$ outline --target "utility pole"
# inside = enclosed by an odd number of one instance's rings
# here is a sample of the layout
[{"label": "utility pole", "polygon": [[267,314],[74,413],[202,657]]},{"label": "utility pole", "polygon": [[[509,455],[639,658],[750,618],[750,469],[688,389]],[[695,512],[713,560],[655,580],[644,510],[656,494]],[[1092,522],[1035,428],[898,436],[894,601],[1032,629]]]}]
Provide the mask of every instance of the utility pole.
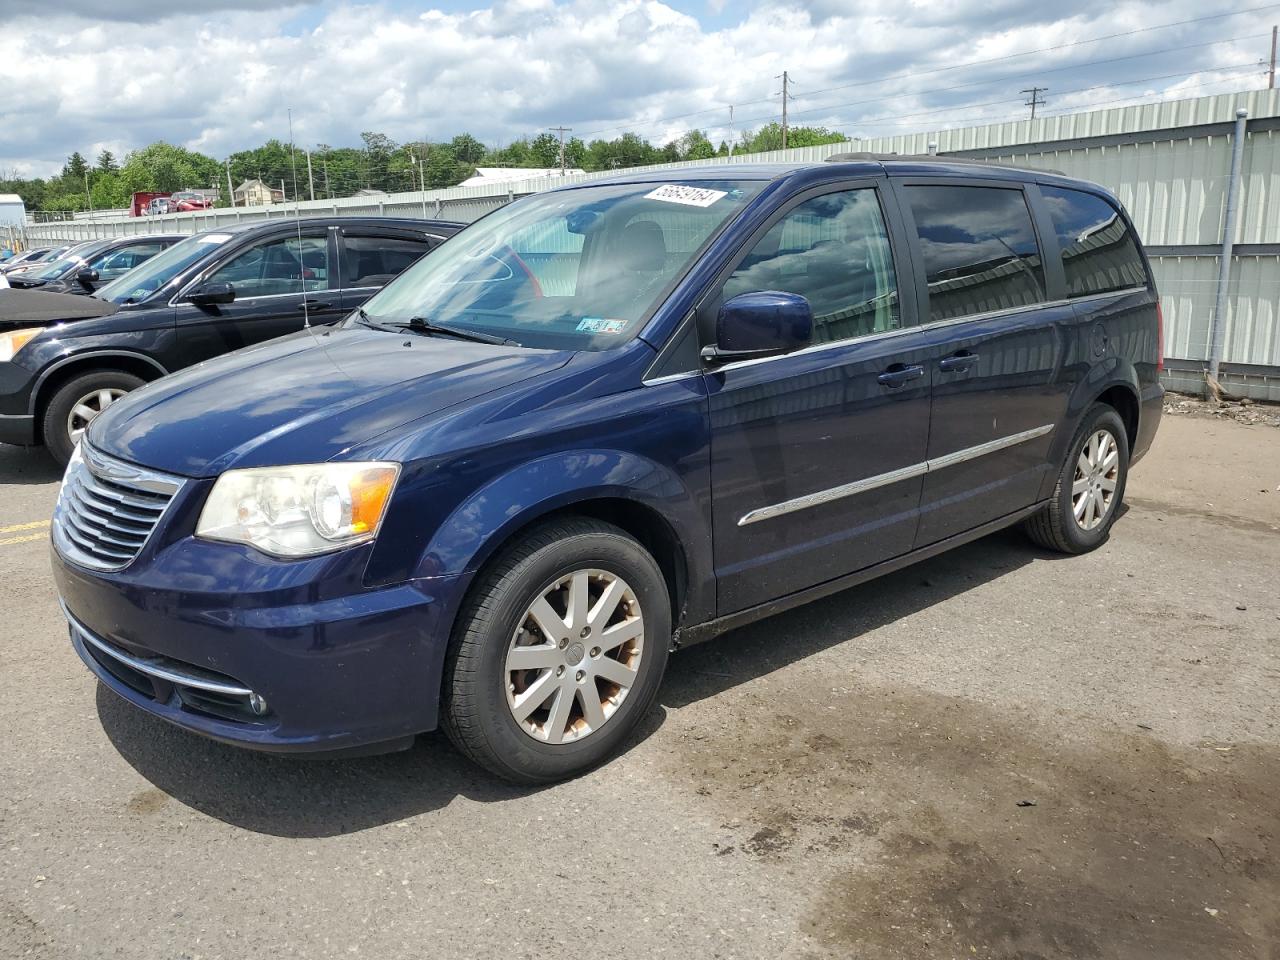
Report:
[{"label": "utility pole", "polygon": [[571,132],[572,128],[561,126],[553,128],[548,128],[559,133],[559,144],[560,172],[562,177],[565,176],[566,170],[565,143],[564,136],[566,132]]},{"label": "utility pole", "polygon": [[1274,89],[1275,85],[1275,78],[1277,54],[1277,37],[1280,26],[1273,26],[1271,42],[1269,74],[1268,89]]},{"label": "utility pole", "polygon": [[789,96],[789,72],[784,70],[784,73],[774,79],[782,79],[782,89],[781,93],[782,105],[782,150],[787,149],[788,143],[788,117],[787,113]]},{"label": "utility pole", "polygon": [[332,197],[327,170],[327,151],[322,157],[322,169],[324,181],[324,188],[326,199],[331,199]]},{"label": "utility pole", "polygon": [[736,138],[736,131],[734,123],[734,107],[731,103],[729,106],[730,137],[729,142],[729,156],[733,157],[734,141]]},{"label": "utility pole", "polygon": [[311,153],[308,149],[306,152],[308,181],[309,185],[310,200],[315,201],[315,190],[311,157]]},{"label": "utility pole", "polygon": [[92,213],[93,211],[92,199],[89,184],[89,175],[87,167],[84,172],[86,195],[90,212]]},{"label": "utility pole", "polygon": [[1032,86],[1034,87],[1021,90],[1021,94],[1030,94],[1030,98],[1023,103],[1031,107],[1030,119],[1034,120],[1036,116],[1036,110],[1037,106],[1045,105],[1045,101],[1039,94],[1046,92],[1050,88],[1044,87]]},{"label": "utility pole", "polygon": [[232,207],[236,206],[231,174],[231,162],[229,158],[225,162],[226,168],[226,172],[229,202]]}]

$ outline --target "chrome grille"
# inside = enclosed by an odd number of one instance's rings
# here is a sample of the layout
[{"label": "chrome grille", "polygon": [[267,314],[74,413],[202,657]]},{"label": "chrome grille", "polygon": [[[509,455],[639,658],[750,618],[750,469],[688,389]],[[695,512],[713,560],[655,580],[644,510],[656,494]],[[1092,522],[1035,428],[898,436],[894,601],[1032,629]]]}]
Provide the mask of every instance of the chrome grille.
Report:
[{"label": "chrome grille", "polygon": [[106,571],[123,569],[138,555],[176,494],[182,487],[184,480],[115,460],[82,445],[68,465],[55,509],[52,527],[54,543],[62,555],[81,566]]}]

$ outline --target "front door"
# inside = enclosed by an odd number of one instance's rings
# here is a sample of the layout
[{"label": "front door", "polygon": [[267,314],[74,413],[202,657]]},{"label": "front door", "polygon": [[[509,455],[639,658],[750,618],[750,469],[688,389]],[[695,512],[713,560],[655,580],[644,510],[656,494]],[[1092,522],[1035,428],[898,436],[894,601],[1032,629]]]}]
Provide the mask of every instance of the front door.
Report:
[{"label": "front door", "polygon": [[1069,304],[1048,302],[1055,266],[1046,264],[1022,184],[948,181],[900,182],[902,204],[920,265],[922,309],[937,338],[930,360],[934,386],[928,457],[917,546],[926,546],[1034,504],[1047,471],[1053,434],[1063,420],[1070,388],[1063,368],[1069,361],[1074,318]]},{"label": "front door", "polygon": [[228,259],[210,269],[199,283],[230,282],[237,295],[231,304],[203,306],[185,302],[179,304],[177,323],[185,365],[301,330],[308,320],[313,326],[332,322],[342,314],[335,272],[330,267],[332,256],[330,232],[324,227],[303,228],[300,236],[295,232],[265,238],[250,246],[230,254]]},{"label": "front door", "polygon": [[814,312],[814,345],[790,355],[732,363],[705,373],[710,408],[714,549],[721,616],[801,590],[909,551],[915,535],[928,434],[930,395],[929,359],[914,325],[913,292],[902,298],[894,254],[903,241],[886,220],[880,186],[875,181],[802,197],[759,233],[704,311],[716,311],[725,299],[754,290],[781,290],[806,296]]}]

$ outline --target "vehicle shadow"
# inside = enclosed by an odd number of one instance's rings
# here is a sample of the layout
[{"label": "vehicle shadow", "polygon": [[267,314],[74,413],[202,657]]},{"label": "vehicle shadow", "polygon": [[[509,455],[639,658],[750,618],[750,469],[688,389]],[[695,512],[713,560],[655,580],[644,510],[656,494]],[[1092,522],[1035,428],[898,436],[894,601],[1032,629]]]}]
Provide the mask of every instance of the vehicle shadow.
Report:
[{"label": "vehicle shadow", "polygon": [[1046,551],[1032,544],[1016,526],[993,534],[930,559],[777,616],[750,624],[678,653],[670,663],[658,700],[663,705],[679,708],[719,694],[841,643],[852,641],[880,627],[984,585],[1034,561],[1070,559],[1067,555]]},{"label": "vehicle shadow", "polygon": [[[444,807],[458,795],[477,802],[514,801],[544,789],[508,785],[479,769],[455,751],[442,734],[420,736],[411,750],[369,757],[264,754],[221,744],[186,732],[148,715],[99,685],[96,704],[103,729],[123,758],[158,789],[201,813],[246,830],[282,837],[315,838],[343,835],[417,816]],[[655,734],[666,720],[665,706],[678,707],[701,701],[934,604],[941,603],[1035,561],[1062,557],[1035,547],[1016,530],[1001,532],[872,582],[732,632],[673,656],[655,708],[641,725],[627,749]]]},{"label": "vehicle shadow", "polygon": [[0,484],[26,484],[35,485],[56,482],[62,478],[63,470],[42,447],[28,448],[0,443]]},{"label": "vehicle shadow", "polygon": [[[215,742],[175,727],[140,710],[99,684],[95,703],[104,732],[121,756],[145,779],[172,798],[212,818],[254,832],[289,838],[319,838],[344,835],[410,818],[442,808],[459,796],[478,802],[501,802],[532,795],[546,788],[513,786],[483,771],[456,751],[441,732],[420,736],[410,750],[364,757],[261,753]],[[627,749],[654,734],[665,720],[665,710],[655,709],[643,722]]]}]

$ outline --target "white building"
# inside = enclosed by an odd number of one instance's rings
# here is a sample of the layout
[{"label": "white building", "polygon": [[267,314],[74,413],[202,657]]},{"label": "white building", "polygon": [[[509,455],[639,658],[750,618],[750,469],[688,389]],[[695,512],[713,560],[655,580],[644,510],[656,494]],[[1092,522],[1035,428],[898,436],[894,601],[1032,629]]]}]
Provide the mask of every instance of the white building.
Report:
[{"label": "white building", "polygon": [[24,202],[18,194],[0,194],[0,226],[22,227],[26,221],[26,214]]}]

